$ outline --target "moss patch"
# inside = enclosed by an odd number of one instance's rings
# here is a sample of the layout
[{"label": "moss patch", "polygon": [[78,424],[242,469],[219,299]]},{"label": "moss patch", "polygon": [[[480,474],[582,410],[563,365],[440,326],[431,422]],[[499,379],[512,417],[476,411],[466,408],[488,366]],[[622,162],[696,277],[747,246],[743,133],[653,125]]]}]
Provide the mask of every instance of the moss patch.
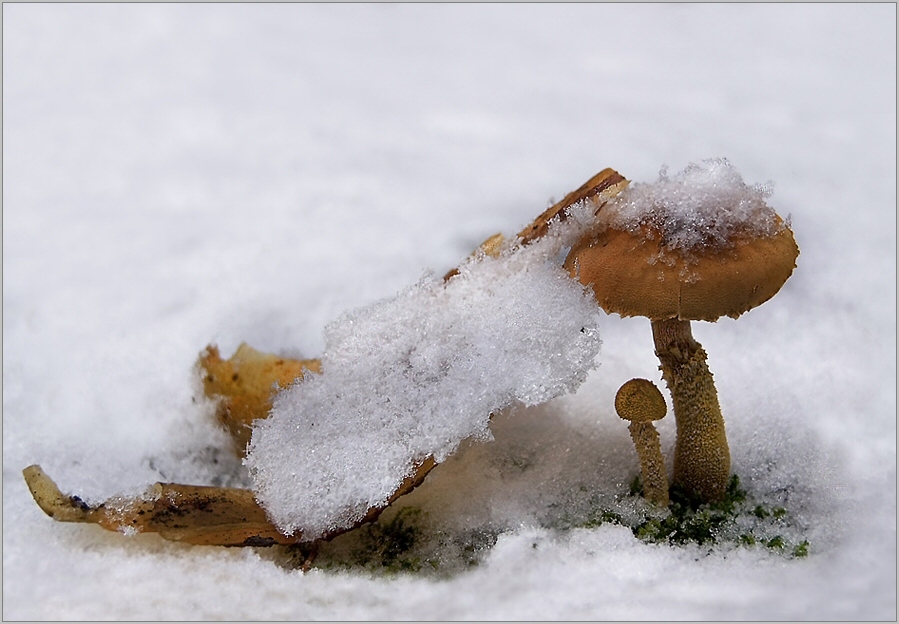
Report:
[{"label": "moss patch", "polygon": [[[690,498],[683,490],[673,487],[670,492],[671,502],[666,513],[657,514],[643,513],[626,519],[620,514],[605,509],[597,510],[590,519],[577,525],[588,529],[606,522],[629,526],[636,537],[646,542],[679,545],[693,544],[704,546],[729,544],[746,547],[761,546],[789,557],[806,557],[810,547],[808,540],[792,541],[784,534],[795,534],[795,524],[785,507],[767,505],[754,500],[741,485],[737,475],[732,475],[728,483],[724,498],[717,503],[701,503]],[[630,485],[629,497],[642,496],[642,485],[638,475]]]},{"label": "moss patch", "polygon": [[[574,528],[589,529],[606,524],[626,525],[641,541],[674,547],[699,546],[710,552],[732,548],[760,548],[788,559],[808,556],[811,548],[800,524],[784,506],[757,499],[742,486],[736,475],[730,478],[723,501],[710,504],[698,503],[672,487],[670,506],[664,509],[648,504],[642,499],[642,485],[638,476],[631,482],[628,491],[613,496],[584,486],[573,492],[571,498],[551,504],[539,524],[563,535]],[[312,567],[324,570],[366,572],[376,576],[402,574],[448,577],[478,565],[496,542],[503,528],[450,529],[431,519],[426,509],[415,506],[396,506],[387,509],[375,523],[368,524],[312,549],[308,544],[289,547],[278,558],[288,568]]]},{"label": "moss patch", "polygon": [[311,567],[330,570],[364,570],[376,575],[404,573],[415,573],[442,576],[453,574],[478,564],[484,554],[495,544],[500,531],[482,530],[450,532],[436,528],[429,521],[428,514],[418,507],[408,506],[385,511],[377,522],[363,526],[328,543],[321,544]]}]

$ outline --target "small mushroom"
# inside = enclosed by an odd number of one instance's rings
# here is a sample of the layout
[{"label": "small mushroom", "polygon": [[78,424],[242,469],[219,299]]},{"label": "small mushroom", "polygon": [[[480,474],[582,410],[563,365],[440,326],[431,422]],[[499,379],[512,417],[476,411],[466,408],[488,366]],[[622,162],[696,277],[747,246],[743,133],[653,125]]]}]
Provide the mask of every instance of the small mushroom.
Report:
[{"label": "small mushroom", "polygon": [[[573,246],[564,264],[573,276],[592,288],[599,305],[608,313],[649,317],[661,371],[671,393],[677,428],[672,485],[680,486],[688,497],[705,503],[723,499],[730,474],[730,455],[716,389],[706,362],[706,352],[692,336],[690,320],[715,321],[722,316],[737,317],[774,296],[794,270],[799,250],[789,226],[760,200],[766,193],[745,186],[724,158],[686,169],[681,179],[670,181],[663,173],[657,185],[633,185],[614,201],[623,203],[623,209],[613,205],[600,217],[596,230]],[[688,214],[677,212],[694,192],[706,203]],[[754,214],[741,221],[748,203],[758,206]],[[693,187],[683,180],[692,176]],[[630,220],[620,217],[630,211]]]},{"label": "small mushroom", "polygon": [[667,409],[663,396],[656,386],[650,380],[635,378],[625,383],[618,391],[615,398],[615,410],[623,420],[630,421],[629,429],[640,461],[644,495],[646,500],[664,507],[669,503],[667,476],[659,439],[659,434],[651,422],[662,419],[666,415]]}]

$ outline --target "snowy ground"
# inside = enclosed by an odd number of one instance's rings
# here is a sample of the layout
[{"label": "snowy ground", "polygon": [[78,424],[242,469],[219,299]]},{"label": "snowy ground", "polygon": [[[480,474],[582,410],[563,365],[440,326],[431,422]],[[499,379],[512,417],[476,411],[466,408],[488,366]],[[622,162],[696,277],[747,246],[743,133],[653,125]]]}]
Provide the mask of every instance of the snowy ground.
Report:
[{"label": "snowy ground", "polygon": [[[896,8],[893,4],[565,5],[5,4],[3,8],[3,619],[896,619]],[[599,367],[575,395],[497,416],[492,443],[465,446],[408,498],[447,536],[493,531],[475,566],[439,575],[291,569],[274,551],[182,546],[149,535],[127,538],[92,526],[54,523],[33,504],[20,475],[24,466],[39,462],[63,489],[94,499],[140,490],[154,481],[210,482],[216,475],[207,460],[223,441],[198,403],[191,369],[199,350],[212,341],[228,355],[244,340],[260,350],[314,356],[323,349],[323,326],[343,312],[394,294],[430,270],[442,274],[493,232],[514,233],[556,199],[608,165],[636,181],[653,181],[663,163],[678,171],[690,160],[727,156],[749,183],[775,181],[771,205],[791,219],[801,251],[796,271],[777,298],[738,319],[694,324],[718,385],[737,473],[754,497],[788,502],[796,534],[810,540],[809,556],[794,559],[761,547],[705,549],[642,543],[625,527],[559,528],[560,514],[579,512],[578,491],[614,500],[638,469],[627,431],[611,407],[616,388],[633,376],[659,378],[647,320],[602,317]],[[669,457],[674,433],[670,416],[659,426]]]}]

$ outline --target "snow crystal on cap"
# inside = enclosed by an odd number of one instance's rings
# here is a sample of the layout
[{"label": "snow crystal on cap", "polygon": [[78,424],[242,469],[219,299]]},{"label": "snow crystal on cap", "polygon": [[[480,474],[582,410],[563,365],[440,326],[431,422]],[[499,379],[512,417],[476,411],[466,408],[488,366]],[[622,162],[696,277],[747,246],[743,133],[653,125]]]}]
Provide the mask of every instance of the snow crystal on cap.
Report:
[{"label": "snow crystal on cap", "polygon": [[[417,465],[431,455],[440,463],[466,438],[490,439],[489,414],[512,404],[535,405],[577,388],[594,366],[600,343],[597,330],[598,308],[592,296],[561,269],[556,257],[571,235],[551,236],[521,249],[508,246],[499,258],[475,257],[460,266],[460,273],[447,283],[429,276],[388,300],[346,314],[326,328],[326,350],[322,358],[322,375],[310,375],[277,396],[270,418],[257,421],[246,460],[254,480],[254,494],[280,529],[289,534],[299,531],[310,539],[356,524],[371,507],[382,506]],[[576,217],[567,228],[584,226]]]},{"label": "snow crystal on cap", "polygon": [[606,206],[601,216],[601,222],[616,229],[636,232],[647,226],[662,236],[662,243],[669,249],[676,249],[684,253],[703,247],[724,248],[731,244],[733,235],[771,237],[785,226],[764,200],[772,193],[771,184],[748,186],[730,162],[724,158],[714,158],[691,164],[670,179],[667,174],[667,166],[661,169],[659,179],[654,183],[634,183]]}]

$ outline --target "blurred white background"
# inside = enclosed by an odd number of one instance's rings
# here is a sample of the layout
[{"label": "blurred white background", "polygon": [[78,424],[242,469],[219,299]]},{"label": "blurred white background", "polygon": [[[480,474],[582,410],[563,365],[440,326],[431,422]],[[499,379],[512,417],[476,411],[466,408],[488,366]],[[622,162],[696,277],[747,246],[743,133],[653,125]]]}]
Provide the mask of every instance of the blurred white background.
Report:
[{"label": "blurred white background", "polygon": [[[9,619],[895,619],[896,251],[896,6],[891,4],[571,4],[567,5],[43,4],[3,5],[3,616]],[[528,524],[509,531],[477,569],[445,581],[285,571],[255,551],[180,547],[147,535],[131,540],[89,526],[55,524],[33,504],[19,474],[29,463],[41,463],[64,489],[96,498],[134,491],[161,478],[149,458],[201,446],[213,432],[193,403],[192,366],[199,350],[213,341],[228,355],[244,339],[258,349],[313,356],[323,349],[322,328],[341,312],[393,294],[429,270],[444,272],[493,232],[513,233],[556,199],[608,165],[634,181],[653,181],[664,163],[675,172],[692,160],[726,156],[750,183],[775,181],[771,205],[791,219],[801,250],[798,269],[777,298],[739,320],[697,325],[722,396],[737,466],[750,471],[753,456],[792,460],[762,437],[809,441],[816,462],[834,456],[833,474],[786,473],[832,506],[805,520],[824,529],[819,550],[800,562],[751,552],[695,558],[689,551],[647,545],[611,527],[563,537]],[[563,419],[603,404],[599,427],[620,432],[609,402],[622,380],[655,372],[648,323],[605,317],[600,367],[576,397],[545,409]],[[202,479],[204,468],[187,464],[179,475]],[[759,434],[749,415],[768,413]]]}]

